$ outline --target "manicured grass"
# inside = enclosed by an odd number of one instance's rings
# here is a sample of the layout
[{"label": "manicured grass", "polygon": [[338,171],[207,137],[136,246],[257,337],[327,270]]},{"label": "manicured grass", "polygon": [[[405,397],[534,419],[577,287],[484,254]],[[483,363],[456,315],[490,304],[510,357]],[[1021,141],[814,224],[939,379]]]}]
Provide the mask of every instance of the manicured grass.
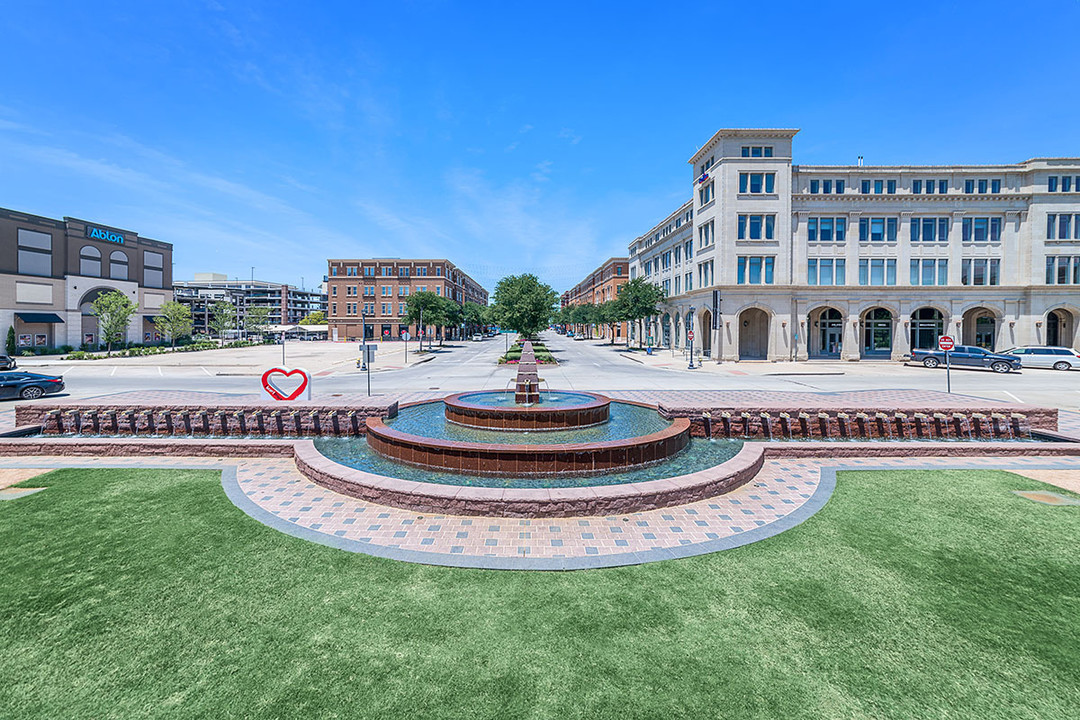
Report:
[{"label": "manicured grass", "polygon": [[766,718],[1076,718],[1080,693],[1080,508],[1042,506],[1009,493],[1044,485],[1003,472],[866,472],[841,474],[835,495],[819,514],[787,533],[734,551],[638,567],[560,574],[446,569],[405,564],[341,552],[280,534],[249,519],[225,499],[217,474],[205,471],[65,470],[25,482],[48,490],[0,505],[0,707],[1,718],[429,718]]}]

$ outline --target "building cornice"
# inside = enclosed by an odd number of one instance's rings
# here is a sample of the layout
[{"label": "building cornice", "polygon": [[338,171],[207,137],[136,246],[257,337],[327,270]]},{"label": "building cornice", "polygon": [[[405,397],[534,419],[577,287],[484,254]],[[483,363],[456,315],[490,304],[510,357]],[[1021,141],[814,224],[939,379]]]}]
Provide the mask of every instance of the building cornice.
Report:
[{"label": "building cornice", "polygon": [[716,146],[722,138],[743,138],[754,139],[761,138],[790,140],[798,133],[800,129],[782,128],[725,128],[718,130],[687,162],[694,165],[699,158]]}]

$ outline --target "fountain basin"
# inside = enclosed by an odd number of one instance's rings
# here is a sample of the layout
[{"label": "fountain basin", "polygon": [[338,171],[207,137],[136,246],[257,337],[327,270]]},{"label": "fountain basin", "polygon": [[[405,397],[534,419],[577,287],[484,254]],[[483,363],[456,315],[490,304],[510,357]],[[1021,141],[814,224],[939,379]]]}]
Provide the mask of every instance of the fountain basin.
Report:
[{"label": "fountain basin", "polygon": [[406,464],[444,471],[472,473],[479,475],[528,477],[560,473],[583,475],[600,474],[662,461],[683,450],[690,443],[690,420],[678,417],[670,426],[650,434],[603,442],[530,445],[524,444],[492,444],[454,441],[414,435],[396,430],[386,425],[381,418],[369,417],[366,421],[367,441],[371,449],[383,456]]},{"label": "fountain basin", "polygon": [[515,392],[468,392],[455,394],[444,398],[445,416],[449,422],[472,427],[517,431],[561,430],[594,426],[609,421],[610,399],[597,394],[580,392],[548,392],[540,393],[540,402],[534,405],[524,406],[515,404]]}]

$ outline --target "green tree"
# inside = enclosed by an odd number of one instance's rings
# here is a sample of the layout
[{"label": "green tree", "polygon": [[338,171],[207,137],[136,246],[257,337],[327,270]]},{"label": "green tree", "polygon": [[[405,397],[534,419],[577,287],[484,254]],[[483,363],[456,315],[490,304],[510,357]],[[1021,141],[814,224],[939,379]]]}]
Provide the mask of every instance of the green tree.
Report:
[{"label": "green tree", "polygon": [[244,319],[244,326],[245,332],[249,335],[262,335],[266,330],[268,323],[270,312],[270,308],[265,306],[256,306],[248,309]]},{"label": "green tree", "polygon": [[532,336],[545,328],[549,323],[559,296],[549,285],[542,283],[533,273],[514,276],[508,276],[500,280],[495,288],[494,299],[495,313],[501,327],[508,328],[524,336]]},{"label": "green tree", "polygon": [[607,326],[609,331],[611,340],[610,344],[614,345],[615,333],[615,326],[624,319],[622,315],[623,310],[618,300],[609,300],[595,306],[595,324]]},{"label": "green tree", "polygon": [[480,326],[484,325],[484,307],[476,303],[467,302],[462,306],[463,318],[468,329],[469,333],[476,333]]},{"label": "green tree", "polygon": [[190,335],[193,327],[193,320],[191,308],[185,304],[173,301],[167,301],[160,308],[160,315],[153,320],[154,325],[163,336],[167,338],[174,348],[177,338]]},{"label": "green tree", "polygon": [[327,319],[324,311],[313,311],[299,321],[299,325],[322,325],[327,324]]},{"label": "green tree", "polygon": [[[431,291],[422,291],[410,295],[406,302],[406,311],[403,320],[406,325],[417,325],[418,332],[427,327],[439,327],[446,322],[443,312],[444,306],[442,302],[443,298]],[[423,324],[421,328],[421,315]]]},{"label": "green tree", "polygon": [[219,344],[224,345],[226,333],[236,327],[236,308],[232,303],[225,301],[217,301],[211,307],[211,313],[209,321],[209,328],[219,337]]},{"label": "green tree", "polygon": [[442,317],[443,331],[440,337],[440,345],[441,347],[448,327],[457,328],[462,324],[464,315],[462,306],[449,298],[444,297],[441,299],[442,307]]},{"label": "green tree", "polygon": [[8,356],[12,357],[17,353],[16,334],[14,326],[9,326],[9,330],[7,334],[6,343],[6,349]]},{"label": "green tree", "polygon": [[137,305],[123,293],[115,290],[100,294],[92,303],[91,313],[98,318],[100,336],[107,343],[107,355],[111,356],[112,343],[124,340],[130,319],[137,312]]},{"label": "green tree", "polygon": [[[665,301],[666,295],[661,287],[648,282],[641,278],[634,278],[620,287],[618,301],[621,306],[620,313],[621,319],[629,322],[640,321],[645,318],[657,315],[660,311],[659,305]],[[642,332],[639,324],[638,338],[640,347],[642,343]],[[629,333],[627,333],[627,345],[629,348]]]}]

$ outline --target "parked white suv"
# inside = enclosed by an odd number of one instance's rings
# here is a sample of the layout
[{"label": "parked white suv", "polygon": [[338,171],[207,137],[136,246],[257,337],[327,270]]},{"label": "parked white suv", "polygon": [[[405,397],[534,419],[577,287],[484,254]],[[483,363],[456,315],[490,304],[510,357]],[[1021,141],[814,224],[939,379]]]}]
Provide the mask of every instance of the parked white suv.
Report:
[{"label": "parked white suv", "polygon": [[1080,352],[1063,347],[1043,346],[1025,346],[1007,350],[1004,354],[1015,355],[1019,357],[1023,368],[1052,368],[1058,370],[1065,370],[1080,368]]}]

